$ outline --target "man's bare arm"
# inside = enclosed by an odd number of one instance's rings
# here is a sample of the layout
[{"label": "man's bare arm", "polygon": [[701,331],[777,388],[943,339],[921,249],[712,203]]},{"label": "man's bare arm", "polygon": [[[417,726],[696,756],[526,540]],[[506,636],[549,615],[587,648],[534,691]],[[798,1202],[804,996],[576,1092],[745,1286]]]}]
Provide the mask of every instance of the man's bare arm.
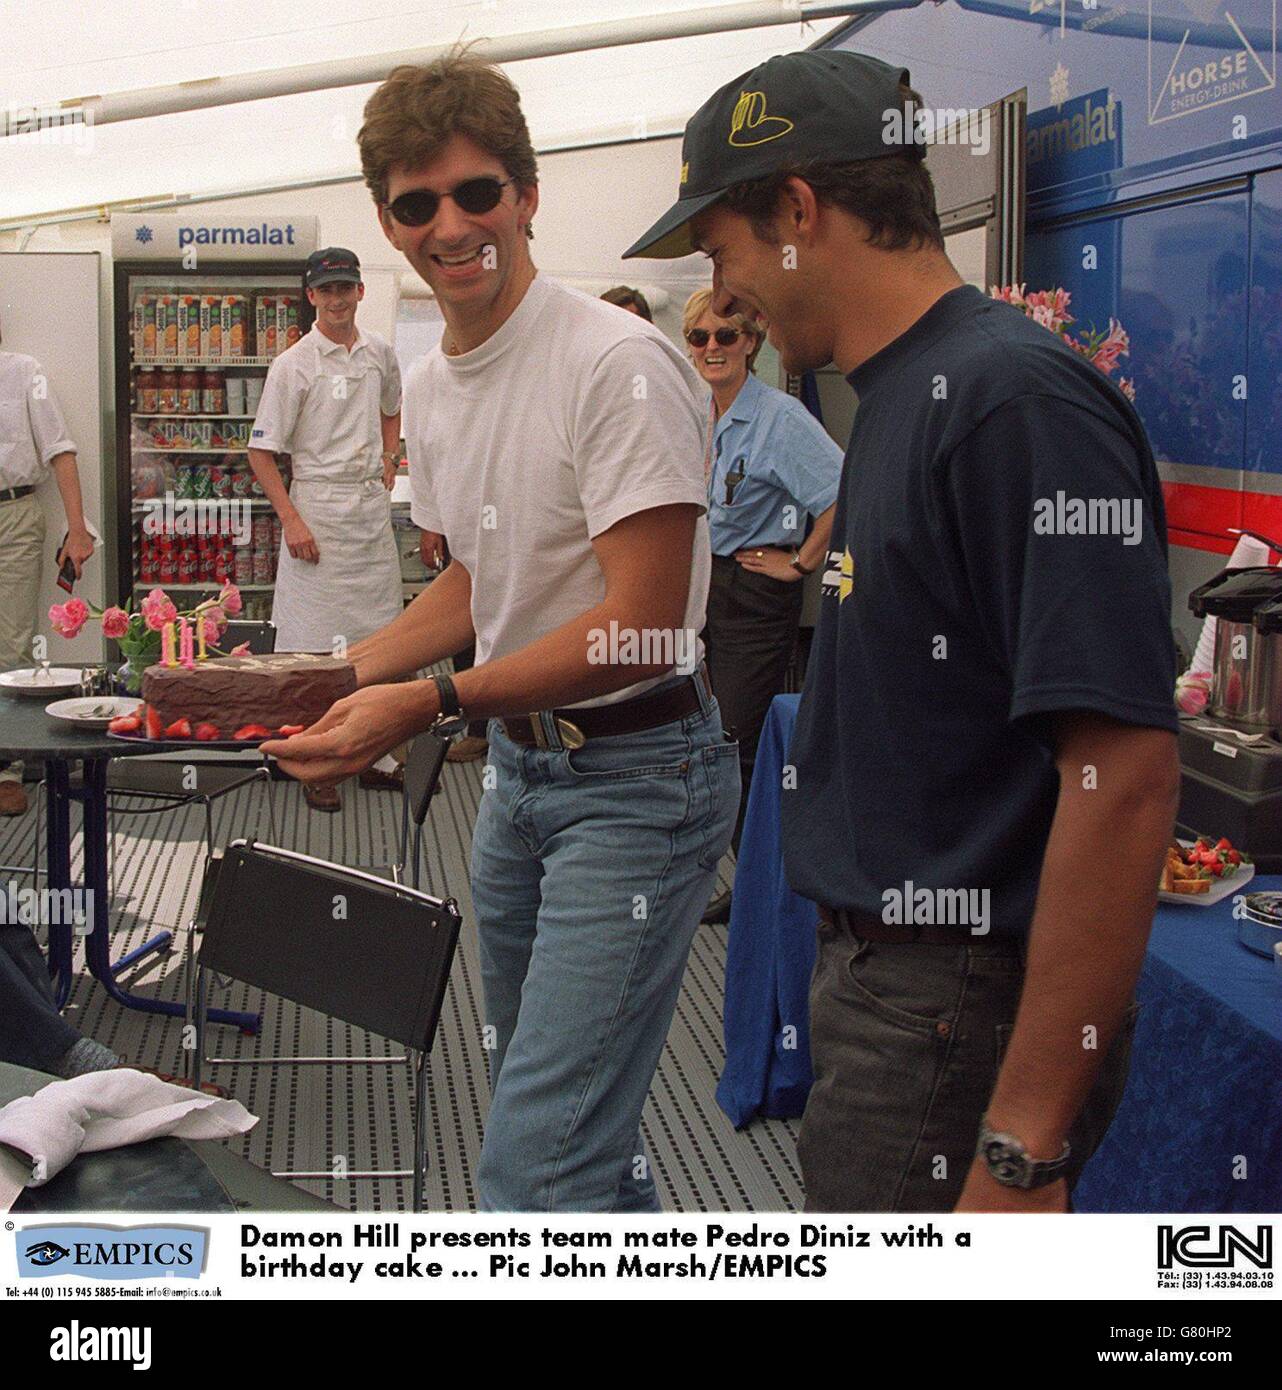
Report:
[{"label": "man's bare arm", "polygon": [[692,505],[670,505],[637,513],[621,520],[592,542],[606,582],[601,603],[510,655],[471,669],[454,678],[460,701],[471,719],[510,715],[570,704],[600,696],[667,671],[668,665],[611,666],[590,661],[595,633],[608,633],[613,621],[621,632],[672,633],[674,642],[684,620],[689,591],[692,552],[698,508]]},{"label": "man's bare arm", "polygon": [[[602,602],[515,653],[457,675],[454,686],[470,719],[521,713],[573,703],[611,692],[667,670],[667,665],[613,665],[591,661],[594,629],[607,632],[612,621],[622,630],[678,633],[684,620],[698,507],[684,504],[656,508],[625,518],[593,542],[606,584]],[[334,783],[368,766],[397,743],[429,726],[440,710],[435,683],[425,680],[399,684],[384,683],[465,646],[460,629],[452,629],[445,643],[432,600],[450,573],[461,567],[456,560],[400,618],[352,650],[362,690],[336,703],[318,723],[294,738],[265,743],[262,751],[278,758],[286,772],[307,782]]]},{"label": "man's bare arm", "polygon": [[[1045,855],[1030,938],[1024,987],[1013,1032],[988,1108],[990,1126],[1020,1138],[1035,1158],[1057,1157],[1131,1000],[1152,924],[1159,876],[1178,804],[1179,770],[1175,735],[1162,730],[1133,726],[1088,712],[1057,717],[1055,724],[1060,793]],[[997,1185],[978,1164],[973,1167],[959,1209],[1036,1206],[1041,1193],[1016,1193]]]},{"label": "man's bare arm", "polygon": [[470,610],[471,578],[464,566],[454,559],[391,623],[349,648],[348,656],[354,665],[360,687],[399,679],[462,651],[475,639]]}]

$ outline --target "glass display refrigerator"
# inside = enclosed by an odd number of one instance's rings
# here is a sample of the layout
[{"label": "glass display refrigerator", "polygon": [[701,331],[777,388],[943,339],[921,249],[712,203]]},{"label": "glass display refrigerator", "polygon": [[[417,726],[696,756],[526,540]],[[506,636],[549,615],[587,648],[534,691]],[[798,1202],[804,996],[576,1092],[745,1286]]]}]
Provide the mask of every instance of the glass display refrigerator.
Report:
[{"label": "glass display refrigerator", "polygon": [[[297,259],[201,261],[199,269],[188,269],[183,260],[117,260],[114,266],[116,392],[117,602],[140,601],[153,587],[162,587],[184,608],[216,593],[226,579],[242,589],[245,618],[269,619],[280,537],[280,525],[248,465],[248,440],[271,361],[308,331],[315,316],[302,287],[305,254]],[[281,456],[282,471],[288,480],[288,460]]]}]

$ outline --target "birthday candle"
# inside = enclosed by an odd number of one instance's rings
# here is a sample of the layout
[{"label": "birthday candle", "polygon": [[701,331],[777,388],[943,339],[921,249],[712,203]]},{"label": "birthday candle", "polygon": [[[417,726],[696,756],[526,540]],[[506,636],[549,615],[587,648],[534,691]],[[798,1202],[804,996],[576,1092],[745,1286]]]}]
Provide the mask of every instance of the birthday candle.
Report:
[{"label": "birthday candle", "polygon": [[198,614],[197,619],[198,628],[197,632],[198,646],[197,659],[202,661],[207,659],[205,622],[203,614]]},{"label": "birthday candle", "polygon": [[192,630],[187,618],[183,617],[180,621],[180,661],[183,666],[190,667],[194,665],[194,642]]},{"label": "birthday candle", "polygon": [[174,631],[175,625],[172,621],[166,623],[162,630],[162,656],[163,664],[167,667],[173,667],[177,664],[175,660],[175,650]]}]

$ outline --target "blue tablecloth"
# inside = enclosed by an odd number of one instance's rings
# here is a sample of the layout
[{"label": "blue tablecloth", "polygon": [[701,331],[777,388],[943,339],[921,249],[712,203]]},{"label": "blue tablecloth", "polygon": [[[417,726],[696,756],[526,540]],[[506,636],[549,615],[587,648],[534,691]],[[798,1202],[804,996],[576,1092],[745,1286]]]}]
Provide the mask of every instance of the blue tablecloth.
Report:
[{"label": "blue tablecloth", "polygon": [[[1258,1212],[1282,1210],[1282,978],[1273,962],[1248,952],[1238,943],[1231,898],[1214,907],[1160,906],[1137,992],[1142,1006],[1126,1093],[1113,1126],[1075,1190],[1075,1206],[1082,1211]],[[807,992],[815,954],[815,907],[791,892],[784,876],[779,839],[780,802],[799,697],[782,695],[772,703],[761,737],[736,875],[727,959],[725,1014],[726,1061],[716,1099],[738,1129],[757,1116],[800,1116],[810,1084]],[[1282,877],[1259,877],[1250,889],[1282,889]]]}]

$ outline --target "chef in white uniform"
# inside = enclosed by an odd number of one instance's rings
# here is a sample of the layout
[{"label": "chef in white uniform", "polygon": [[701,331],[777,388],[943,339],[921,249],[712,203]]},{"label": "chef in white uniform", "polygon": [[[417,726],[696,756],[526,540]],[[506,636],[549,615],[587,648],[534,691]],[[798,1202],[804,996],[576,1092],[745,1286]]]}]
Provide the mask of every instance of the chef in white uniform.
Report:
[{"label": "chef in white uniform", "polygon": [[[364,294],[358,258],[345,248],[325,248],[308,257],[304,286],[317,317],[310,331],[272,362],[250,438],[249,462],[282,523],[282,540],[272,614],[278,650],[341,653],[396,618],[403,608],[399,561],[391,524],[390,500],[400,436],[401,379],[394,351],[383,337],[357,329],[355,311]],[[338,810],[337,789],[308,790],[308,801],[315,809]],[[287,491],[274,455],[291,454],[293,482]]]}]

